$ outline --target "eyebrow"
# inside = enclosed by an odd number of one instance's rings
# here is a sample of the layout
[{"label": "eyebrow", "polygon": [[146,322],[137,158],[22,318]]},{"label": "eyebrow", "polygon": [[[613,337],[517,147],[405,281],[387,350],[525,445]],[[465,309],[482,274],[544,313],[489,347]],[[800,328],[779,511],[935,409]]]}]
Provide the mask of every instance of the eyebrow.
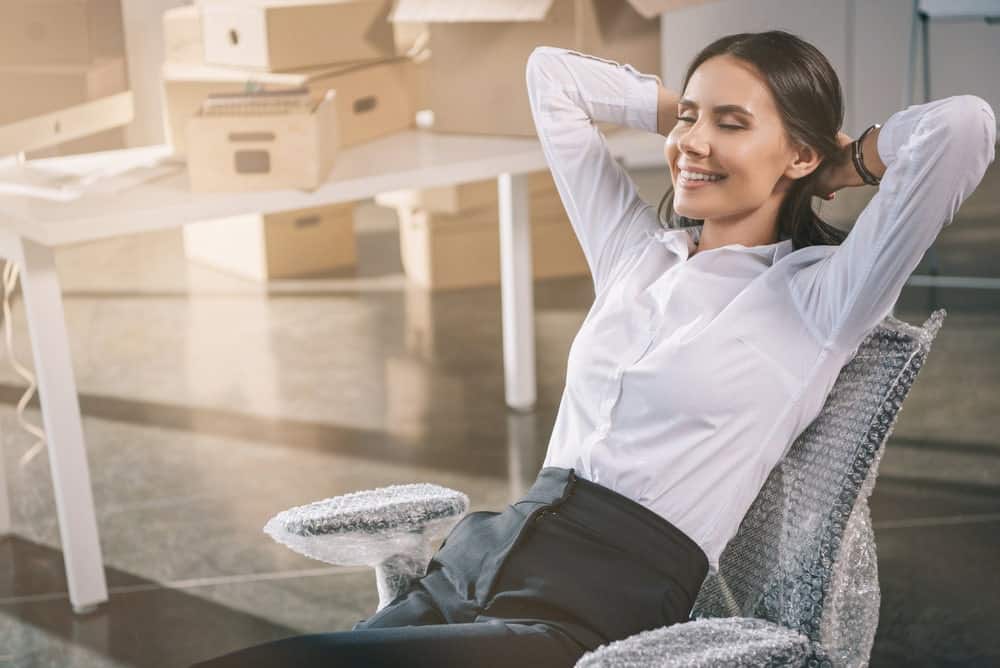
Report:
[{"label": "eyebrow", "polygon": [[[750,111],[743,107],[733,104],[728,104],[724,105],[719,105],[714,107],[712,112],[719,113],[734,112],[743,114],[751,117],[755,116]],[[691,107],[698,108],[698,104],[693,101],[682,97],[678,102],[678,105],[682,107]]]}]

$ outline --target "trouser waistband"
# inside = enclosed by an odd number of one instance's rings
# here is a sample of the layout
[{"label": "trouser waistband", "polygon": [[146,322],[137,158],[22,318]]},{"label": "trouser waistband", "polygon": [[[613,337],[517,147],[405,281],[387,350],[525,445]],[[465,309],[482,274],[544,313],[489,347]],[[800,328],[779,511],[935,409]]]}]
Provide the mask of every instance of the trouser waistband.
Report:
[{"label": "trouser waistband", "polygon": [[662,569],[665,574],[677,579],[693,602],[709,569],[707,556],[696,542],[667,520],[650,509],[627,497],[597,483],[579,477],[572,468],[543,467],[531,487],[517,504],[536,503],[540,506],[552,505],[554,510],[567,519],[595,532],[655,568]]}]

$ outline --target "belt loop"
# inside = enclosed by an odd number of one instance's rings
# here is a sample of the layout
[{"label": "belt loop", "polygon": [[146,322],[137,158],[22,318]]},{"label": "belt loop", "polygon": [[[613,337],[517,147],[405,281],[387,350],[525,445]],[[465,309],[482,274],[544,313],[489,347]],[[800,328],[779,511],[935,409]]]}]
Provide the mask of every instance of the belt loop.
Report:
[{"label": "belt loop", "polygon": [[568,481],[564,489],[561,498],[555,504],[562,504],[570,497],[573,492],[578,479],[573,468],[569,468]]}]

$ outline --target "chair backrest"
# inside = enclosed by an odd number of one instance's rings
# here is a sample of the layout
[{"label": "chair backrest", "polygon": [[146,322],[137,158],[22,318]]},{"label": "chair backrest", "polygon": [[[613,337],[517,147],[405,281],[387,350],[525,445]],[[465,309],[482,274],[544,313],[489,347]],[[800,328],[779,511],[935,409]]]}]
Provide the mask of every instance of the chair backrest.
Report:
[{"label": "chair backrest", "polygon": [[946,313],[940,308],[920,328],[889,316],[866,336],[853,359],[843,367],[819,415],[802,433],[770,475],[720,559],[719,572],[706,578],[692,611],[692,618],[740,616],[766,619],[802,633],[823,645],[837,666],[867,663],[878,619],[879,595],[875,549],[867,502],[875,481],[879,460],[902,403],[926,357]]}]

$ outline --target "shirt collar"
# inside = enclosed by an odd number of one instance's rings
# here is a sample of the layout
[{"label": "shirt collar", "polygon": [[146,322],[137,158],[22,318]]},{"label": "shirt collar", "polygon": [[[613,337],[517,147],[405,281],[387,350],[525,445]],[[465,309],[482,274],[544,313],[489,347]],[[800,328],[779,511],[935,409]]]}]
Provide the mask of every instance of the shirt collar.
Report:
[{"label": "shirt collar", "polygon": [[[786,239],[770,244],[764,244],[747,247],[741,244],[730,244],[704,252],[708,253],[721,252],[733,252],[754,254],[764,259],[768,265],[772,265],[793,250],[793,243],[791,239]],[[676,250],[686,259],[695,251],[697,244],[700,240],[703,225],[659,230],[654,236],[661,242],[674,245]]]}]

